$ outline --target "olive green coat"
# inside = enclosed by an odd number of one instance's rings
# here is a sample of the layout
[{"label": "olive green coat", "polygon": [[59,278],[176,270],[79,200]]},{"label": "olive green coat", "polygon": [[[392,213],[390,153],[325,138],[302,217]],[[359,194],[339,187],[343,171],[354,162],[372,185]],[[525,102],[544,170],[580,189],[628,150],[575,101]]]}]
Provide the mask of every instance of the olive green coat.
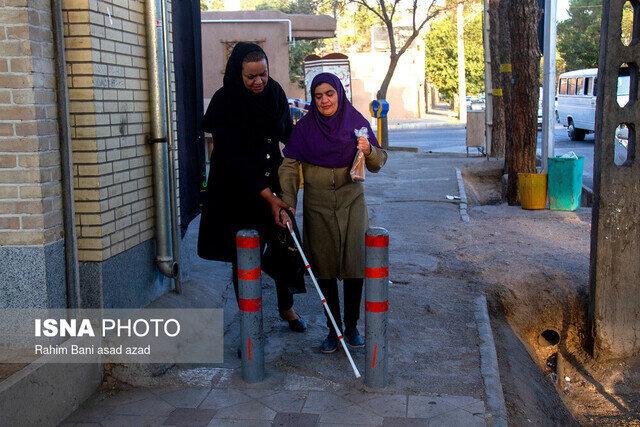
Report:
[{"label": "olive green coat", "polygon": [[[320,279],[343,278],[363,278],[365,265],[365,234],[368,223],[368,217],[364,194],[364,185],[360,182],[352,182],[350,175],[350,168],[326,168],[286,158],[279,169],[279,175],[283,201],[291,206],[296,207],[298,189],[300,185],[299,167],[301,163],[304,182],[303,211],[303,239],[305,251],[315,275]],[[387,152],[372,145],[372,152],[365,157],[367,169],[371,172],[378,172],[387,160]]]}]

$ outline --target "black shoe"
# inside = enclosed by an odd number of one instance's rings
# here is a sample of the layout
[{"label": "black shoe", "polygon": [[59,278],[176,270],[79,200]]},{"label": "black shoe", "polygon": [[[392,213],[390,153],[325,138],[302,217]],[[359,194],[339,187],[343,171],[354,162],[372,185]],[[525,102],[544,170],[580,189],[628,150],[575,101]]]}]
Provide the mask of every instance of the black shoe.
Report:
[{"label": "black shoe", "polygon": [[339,342],[337,336],[331,331],[322,343],[320,347],[320,351],[325,354],[330,354],[335,352],[338,348]]},{"label": "black shoe", "polygon": [[356,347],[356,348],[365,346],[365,340],[358,332],[357,328],[352,328],[354,329],[349,329],[345,330],[345,334],[344,336],[347,344],[352,347]]},{"label": "black shoe", "polygon": [[289,329],[295,332],[299,332],[301,333],[306,331],[307,327],[306,323],[298,314],[298,318],[293,320],[289,320],[284,317],[282,313],[280,313],[280,315],[281,319],[287,321],[289,326]]},{"label": "black shoe", "polygon": [[295,332],[301,332],[299,333],[305,332],[307,328],[306,323],[300,316],[298,319],[293,320],[289,320],[288,322],[290,330],[294,331]]}]

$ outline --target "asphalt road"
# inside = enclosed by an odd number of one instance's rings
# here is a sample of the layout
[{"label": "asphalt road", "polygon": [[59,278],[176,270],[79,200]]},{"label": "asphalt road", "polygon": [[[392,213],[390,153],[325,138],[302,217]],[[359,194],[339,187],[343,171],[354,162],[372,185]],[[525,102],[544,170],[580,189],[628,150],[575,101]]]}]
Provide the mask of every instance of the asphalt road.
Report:
[{"label": "asphalt road", "polygon": [[[389,132],[391,146],[417,147],[426,152],[446,152],[461,153],[466,152],[465,145],[466,130],[462,127],[434,127],[436,128],[391,130]],[[593,188],[594,135],[587,135],[584,142],[574,142],[570,140],[564,127],[558,125],[555,129],[555,155],[561,155],[572,151],[580,156],[584,156],[584,165],[583,182],[587,187]],[[538,133],[538,153],[541,154],[541,134]],[[475,149],[469,152],[474,153]]]}]

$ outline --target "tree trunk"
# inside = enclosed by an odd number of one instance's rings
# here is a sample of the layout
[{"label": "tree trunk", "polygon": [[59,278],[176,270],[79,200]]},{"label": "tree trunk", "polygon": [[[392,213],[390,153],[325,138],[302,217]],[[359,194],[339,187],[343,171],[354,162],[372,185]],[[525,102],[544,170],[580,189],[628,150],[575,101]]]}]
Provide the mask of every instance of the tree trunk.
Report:
[{"label": "tree trunk", "polygon": [[539,76],[540,54],[538,43],[538,25],[540,14],[537,0],[512,0],[510,6],[511,11],[510,22],[512,61],[512,87],[511,102],[508,110],[511,117],[506,118],[512,122],[510,148],[507,158],[508,183],[507,188],[507,200],[510,205],[518,204],[518,173],[536,173],[537,113],[539,90]]},{"label": "tree trunk", "polygon": [[390,63],[384,79],[378,92],[377,93],[377,99],[386,99],[388,89],[392,78],[399,61],[400,56],[396,55],[390,55]]},{"label": "tree trunk", "polygon": [[511,109],[512,75],[511,68],[511,47],[510,26],[509,22],[511,18],[511,0],[498,0],[499,56],[500,71],[498,75],[503,94],[502,100],[504,120],[505,146],[505,156],[504,173],[508,173],[507,167],[512,151],[511,145],[512,137],[512,127],[513,123]]},{"label": "tree trunk", "polygon": [[489,5],[489,13],[490,33],[489,37],[491,66],[492,86],[495,95],[492,96],[493,104],[493,115],[492,140],[490,156],[501,158],[505,157],[505,121],[504,96],[499,92],[503,89],[503,84],[500,71],[501,57],[500,35],[501,31],[499,15],[500,0],[490,0]]}]

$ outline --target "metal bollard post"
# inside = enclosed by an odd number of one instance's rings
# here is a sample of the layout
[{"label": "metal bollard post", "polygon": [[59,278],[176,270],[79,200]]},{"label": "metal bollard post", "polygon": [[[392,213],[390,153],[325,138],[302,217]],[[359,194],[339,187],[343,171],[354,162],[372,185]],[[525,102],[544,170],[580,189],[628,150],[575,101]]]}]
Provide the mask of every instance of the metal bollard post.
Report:
[{"label": "metal bollard post", "polygon": [[389,281],[388,276],[388,255],[389,237],[388,231],[382,228],[368,228],[366,236],[365,300],[365,333],[366,349],[365,384],[370,387],[377,388],[384,388],[387,384],[388,360],[387,333],[388,311],[389,307],[388,296]]},{"label": "metal bollard post", "polygon": [[262,301],[260,255],[260,240],[258,232],[254,230],[240,230],[237,234],[236,238],[238,269],[239,303],[242,350],[241,369],[243,380],[250,383],[261,382],[265,376],[265,368]]}]

